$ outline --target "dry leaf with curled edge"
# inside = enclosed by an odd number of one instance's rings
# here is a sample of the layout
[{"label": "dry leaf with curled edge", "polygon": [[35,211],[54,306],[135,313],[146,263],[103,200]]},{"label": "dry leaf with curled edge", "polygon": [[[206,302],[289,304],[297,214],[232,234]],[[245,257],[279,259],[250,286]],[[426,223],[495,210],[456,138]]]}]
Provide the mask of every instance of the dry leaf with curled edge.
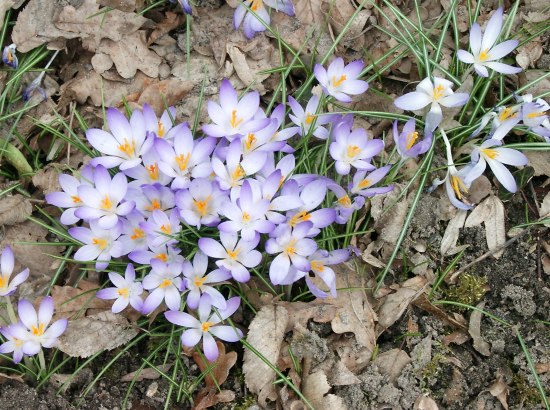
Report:
[{"label": "dry leaf with curled edge", "polygon": [[458,210],[456,214],[449,222],[447,226],[441,242],[440,249],[441,255],[445,256],[455,248],[459,235],[460,230],[464,225],[466,219],[467,211],[463,210]]},{"label": "dry leaf with curled edge", "polygon": [[[490,356],[490,344],[484,340],[482,338],[480,333],[481,329],[481,319],[483,314],[479,310],[475,310],[471,313],[468,331],[473,340],[473,347],[480,353],[486,356]],[[482,310],[486,302],[480,302],[476,307],[481,310]]]},{"label": "dry leaf with curled edge", "polygon": [[427,396],[421,395],[416,400],[414,404],[413,410],[439,410],[437,404],[434,400]]},{"label": "dry leaf with curled edge", "polygon": [[29,200],[29,199],[19,194],[7,196],[0,199],[0,225],[15,225],[25,221],[27,217],[31,215],[32,211],[32,205]]},{"label": "dry leaf with curled edge", "polygon": [[426,279],[420,276],[418,276],[405,281],[402,285],[396,292],[386,296],[383,303],[378,310],[378,324],[380,332],[385,330],[398,320],[405,311],[412,301],[422,293],[426,284]]},{"label": "dry leaf with curled edge", "polygon": [[[495,250],[504,244],[506,240],[504,206],[499,198],[493,195],[491,195],[484,201],[474,209],[466,221],[463,227],[470,227],[479,225],[483,222],[485,226],[486,239],[489,250]],[[498,258],[503,255],[503,250],[492,255],[496,258]]]},{"label": "dry leaf with curled edge", "polygon": [[138,329],[130,324],[127,319],[120,315],[117,315],[109,311],[110,312],[103,312],[87,317],[69,321],[67,329],[63,335],[59,337],[57,347],[63,352],[72,357],[78,357],[85,358],[106,350],[112,350],[128,342],[138,334]]},{"label": "dry leaf with curled edge", "polygon": [[81,288],[77,288],[70,286],[54,286],[51,293],[56,307],[56,318],[68,318],[80,316],[85,316],[86,310],[89,309],[97,309],[110,310],[112,304],[110,301],[100,299],[95,296],[96,292]]},{"label": "dry leaf with curled edge", "polygon": [[[281,346],[288,323],[288,311],[282,306],[267,305],[260,310],[250,324],[247,339],[248,343],[261,353],[269,362],[275,364],[279,358]],[[275,401],[277,398],[274,382],[276,373],[255,354],[251,351],[245,348],[243,370],[246,384],[252,393],[258,395],[258,403],[264,408],[267,404],[267,399]]]},{"label": "dry leaf with curled edge", "polygon": [[394,383],[401,373],[404,367],[411,362],[411,359],[407,353],[400,349],[395,348],[382,353],[377,356],[373,363],[378,366],[379,370],[382,375],[387,375],[390,382]]},{"label": "dry leaf with curled edge", "polygon": [[354,289],[349,291],[345,290],[338,291],[338,297],[331,302],[338,308],[335,317],[331,322],[332,330],[336,333],[340,334],[350,332],[354,334],[356,340],[359,345],[373,351],[376,343],[376,337],[374,329],[376,316],[370,304],[365,291],[361,289],[365,286],[358,274],[345,264],[341,264],[333,268],[336,272],[336,287],[339,289]]},{"label": "dry leaf with curled edge", "polygon": [[509,389],[508,385],[504,381],[502,376],[498,376],[497,380],[490,386],[488,390],[491,395],[497,398],[505,410],[508,410],[507,398],[508,392],[509,394]]},{"label": "dry leaf with curled edge", "polygon": [[193,88],[193,83],[190,81],[185,81],[175,78],[171,78],[161,81],[156,81],[146,87],[139,97],[137,103],[141,106],[147,103],[151,106],[156,113],[160,116],[165,109],[165,104],[169,106],[173,105],[181,101]]},{"label": "dry leaf with curled edge", "polygon": [[161,377],[161,373],[158,371],[165,373],[169,371],[173,364],[164,364],[156,367],[158,368],[147,368],[135,371],[127,374],[121,377],[120,380],[122,382],[130,382],[134,381],[136,382],[144,380],[155,380]]},{"label": "dry leaf with curled edge", "polygon": [[303,378],[302,393],[308,400],[316,410],[348,410],[343,400],[343,399],[333,394],[326,394],[332,388],[328,382],[326,374],[321,369],[311,374],[304,375]]}]

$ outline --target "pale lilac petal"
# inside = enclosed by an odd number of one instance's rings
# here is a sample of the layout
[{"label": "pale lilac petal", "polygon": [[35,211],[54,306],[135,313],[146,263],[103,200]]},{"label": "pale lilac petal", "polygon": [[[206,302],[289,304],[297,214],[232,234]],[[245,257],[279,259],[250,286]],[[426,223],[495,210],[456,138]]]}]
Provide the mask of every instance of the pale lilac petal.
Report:
[{"label": "pale lilac petal", "polygon": [[413,111],[418,110],[423,108],[432,102],[432,98],[424,93],[415,91],[404,95],[395,99],[394,104],[400,109]]},{"label": "pale lilac petal", "polygon": [[513,194],[517,191],[517,185],[513,176],[509,170],[505,166],[499,162],[495,160],[487,160],[487,162],[493,172],[493,173],[498,180],[503,186],[503,187]]},{"label": "pale lilac petal", "polygon": [[201,238],[198,242],[199,249],[207,255],[207,256],[220,259],[226,257],[227,253],[223,246],[219,243],[213,239],[209,238]]},{"label": "pale lilac petal", "polygon": [[1,269],[2,276],[8,277],[12,274],[14,267],[14,255],[12,250],[10,246],[6,246],[2,252],[0,261]]},{"label": "pale lilac petal", "polygon": [[127,298],[119,297],[113,304],[111,309],[113,313],[118,313],[125,309],[128,306],[129,302],[129,298]]},{"label": "pale lilac petal", "polygon": [[501,7],[497,9],[490,19],[483,34],[483,37],[481,45],[481,50],[491,49],[496,41],[500,34],[503,22],[503,8]]},{"label": "pale lilac petal", "polygon": [[54,309],[54,303],[52,297],[46,296],[48,297],[44,297],[40,304],[38,314],[38,323],[47,326],[51,320],[53,315]]},{"label": "pale lilac petal", "polygon": [[210,361],[214,361],[218,358],[219,352],[218,353],[218,348],[214,339],[209,333],[204,333],[203,336],[203,351],[206,358]]},{"label": "pale lilac petal", "polygon": [[163,302],[164,296],[164,290],[158,288],[148,295],[143,304],[141,314],[147,315],[157,308]]},{"label": "pale lilac petal", "polygon": [[290,268],[290,259],[286,255],[280,254],[271,262],[269,273],[271,282],[275,285],[277,285],[283,281],[287,274]]},{"label": "pale lilac petal", "polygon": [[516,74],[522,71],[522,68],[518,67],[513,67],[513,66],[502,63],[496,62],[487,62],[483,64],[497,72],[505,74]]},{"label": "pale lilac petal", "polygon": [[480,25],[477,23],[473,23],[471,28],[470,31],[470,48],[473,54],[475,55],[479,55],[481,48],[482,33]]},{"label": "pale lilac petal", "polygon": [[37,314],[32,304],[27,300],[21,299],[18,304],[18,314],[21,321],[29,330],[34,326],[38,326],[38,321]]},{"label": "pale lilac petal", "polygon": [[244,255],[244,256],[240,261],[243,265],[249,268],[255,267],[256,266],[260,264],[262,257],[262,256],[260,252],[255,250],[253,250]]},{"label": "pale lilac petal", "polygon": [[491,60],[496,60],[502,58],[510,53],[519,45],[519,41],[514,39],[512,40],[508,40],[501,43],[497,45],[490,50],[490,54]]},{"label": "pale lilac petal", "polygon": [[470,53],[464,50],[458,50],[457,55],[458,59],[464,63],[469,64],[473,64],[475,61],[474,56]]},{"label": "pale lilac petal", "polygon": [[242,333],[239,329],[224,325],[218,326],[212,326],[210,329],[210,333],[218,338],[227,342],[235,342],[239,341],[242,337]]},{"label": "pale lilac petal", "polygon": [[38,353],[41,349],[41,345],[37,341],[31,340],[32,341],[27,341],[23,343],[22,349],[23,353],[27,355],[28,356],[32,356]]},{"label": "pale lilac petal", "polygon": [[489,75],[487,68],[484,66],[476,63],[475,65],[474,63],[474,68],[477,74],[483,77],[487,78]]},{"label": "pale lilac petal", "polygon": [[101,289],[96,293],[96,297],[100,299],[107,299],[107,300],[111,299],[115,299],[119,298],[118,289],[114,287],[110,287],[110,288]]},{"label": "pale lilac petal", "polygon": [[250,272],[242,265],[238,264],[230,270],[233,277],[236,281],[244,283],[247,282],[250,278]]},{"label": "pale lilac petal", "polygon": [[516,150],[508,148],[496,148],[497,153],[496,160],[502,163],[515,166],[523,166],[528,164],[528,158],[524,154]]},{"label": "pale lilac petal", "polygon": [[[60,319],[56,321],[50,326],[49,327],[44,334],[44,338],[49,338],[56,339],[64,333],[68,325],[68,323],[67,319]],[[47,347],[49,346],[44,346]]]},{"label": "pale lilac petal", "polygon": [[427,113],[425,121],[425,128],[427,132],[432,132],[438,127],[442,120],[443,116],[441,108],[439,104],[433,103],[429,112]]},{"label": "pale lilac petal", "polygon": [[201,324],[197,319],[187,313],[182,312],[178,311],[169,311],[164,313],[165,317],[170,322],[177,325],[190,328],[200,328]]},{"label": "pale lilac petal", "polygon": [[166,304],[170,310],[177,310],[180,308],[181,300],[181,296],[179,291],[174,286],[170,286],[166,289],[164,298]]},{"label": "pale lilac petal", "polygon": [[[181,341],[183,345],[188,347],[192,347],[198,344],[198,343],[202,337],[202,333],[201,330],[193,328],[194,329],[189,329],[184,332],[183,333],[181,337]],[[170,313],[172,312],[168,312],[166,313]]]}]

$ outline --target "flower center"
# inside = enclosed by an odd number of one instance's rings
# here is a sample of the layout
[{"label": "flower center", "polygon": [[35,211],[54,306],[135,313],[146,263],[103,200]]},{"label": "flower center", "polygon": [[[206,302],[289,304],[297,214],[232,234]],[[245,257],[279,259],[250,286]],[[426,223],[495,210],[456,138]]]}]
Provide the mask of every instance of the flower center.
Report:
[{"label": "flower center", "polygon": [[102,238],[92,238],[92,244],[98,246],[100,250],[104,250],[107,246],[107,240]]},{"label": "flower center", "polygon": [[[238,118],[237,115],[237,111],[235,108],[232,112],[230,122],[231,127],[234,129],[238,127],[244,120],[242,118]],[[254,9],[254,4],[252,7],[253,11]],[[259,2],[261,5],[261,1],[263,0],[260,0]]]},{"label": "flower center", "polygon": [[418,132],[412,132],[408,134],[406,138],[406,150],[410,150],[415,143],[418,137]]},{"label": "flower center", "polygon": [[190,157],[190,153],[188,153],[184,156],[183,154],[178,155],[175,159],[180,171],[183,171],[187,169],[188,164]]},{"label": "flower center", "polygon": [[45,328],[44,324],[42,323],[40,323],[38,327],[32,326],[31,327],[31,331],[34,336],[41,336],[44,334]]},{"label": "flower center", "polygon": [[234,184],[238,181],[244,177],[245,173],[243,168],[239,165],[237,165],[237,166],[233,172],[232,172],[231,176],[233,184]]},{"label": "flower center", "polygon": [[486,156],[491,159],[493,159],[497,157],[498,155],[498,151],[494,149],[486,149],[480,149],[480,151]]},{"label": "flower center", "polygon": [[323,272],[325,268],[324,264],[320,261],[311,261],[310,266],[311,264],[311,270],[315,272]]},{"label": "flower center", "polygon": [[480,62],[484,62],[488,60],[489,58],[489,50],[490,49],[486,48],[479,54],[479,60]]},{"label": "flower center", "polygon": [[351,200],[348,195],[345,195],[345,196],[339,199],[338,199],[337,203],[345,207],[350,207],[351,205]]},{"label": "flower center", "polygon": [[461,192],[468,193],[468,191],[464,183],[459,176],[454,176],[454,175],[450,177],[450,180],[451,186],[456,195],[459,200],[461,200],[463,196]]},{"label": "flower center", "polygon": [[163,279],[163,280],[159,286],[161,288],[165,288],[171,285],[172,285],[172,281],[169,279]]},{"label": "flower center", "polygon": [[236,248],[235,250],[231,251],[232,250],[227,250],[227,254],[230,259],[232,260],[236,260],[240,252],[240,248]]},{"label": "flower center", "polygon": [[206,279],[206,277],[202,277],[196,276],[195,277],[193,281],[195,287],[201,287],[205,281]]},{"label": "flower center", "polygon": [[156,163],[146,167],[146,169],[151,180],[158,180],[159,176],[159,169],[157,164]]},{"label": "flower center", "polygon": [[8,63],[12,63],[14,60],[13,54],[11,50],[9,49],[8,48],[7,55],[7,59]]},{"label": "flower center", "polygon": [[315,118],[315,116],[310,114],[311,113],[306,113],[305,123],[306,125],[310,125],[313,121]]},{"label": "flower center", "polygon": [[332,82],[334,87],[338,87],[341,86],[344,81],[347,80],[347,76],[345,75],[341,75],[339,79],[336,79],[336,76],[333,76],[332,78]]},{"label": "flower center", "polygon": [[433,94],[433,98],[435,102],[436,101],[443,97],[444,91],[444,86],[442,85],[438,85],[438,86],[434,88]]},{"label": "flower center", "polygon": [[357,146],[353,145],[349,145],[347,148],[347,154],[348,158],[352,159],[355,157],[361,152],[361,148]]},{"label": "flower center", "polygon": [[207,214],[209,201],[210,200],[210,196],[207,197],[207,198],[202,201],[195,200],[193,201],[194,205],[197,210],[197,211],[201,216],[205,216]]},{"label": "flower center", "polygon": [[138,228],[134,228],[133,230],[134,234],[129,237],[133,240],[139,239],[145,237],[145,233],[142,229]]},{"label": "flower center", "polygon": [[364,179],[358,184],[358,188],[361,189],[363,189],[368,187],[373,183],[368,179]]},{"label": "flower center", "polygon": [[0,276],[0,289],[2,289],[7,285],[8,281],[6,278],[5,280],[3,276]]},{"label": "flower center", "polygon": [[132,140],[131,144],[125,137],[123,144],[119,145],[118,149],[129,157],[133,157],[134,155],[135,148],[135,144],[133,140]]},{"label": "flower center", "polygon": [[503,109],[498,118],[501,122],[506,120],[507,119],[515,118],[517,115],[518,114],[513,112],[513,107],[507,107]]},{"label": "flower center", "polygon": [[246,223],[250,222],[251,217],[249,213],[247,212],[243,212],[242,215],[242,221]]},{"label": "flower center", "polygon": [[157,122],[157,135],[159,138],[163,138],[165,131],[163,123],[159,120]]},{"label": "flower center", "polygon": [[245,142],[245,147],[246,151],[250,151],[257,141],[257,138],[256,138],[254,133],[249,133],[247,138]]},{"label": "flower center", "polygon": [[153,258],[161,260],[163,262],[167,262],[168,259],[168,255],[165,253],[160,253],[154,256],[156,257]]},{"label": "flower center", "polygon": [[211,322],[205,322],[201,324],[201,330],[206,333],[207,332],[209,332],[210,327],[215,324]]},{"label": "flower center", "polygon": [[126,299],[129,297],[129,291],[128,287],[124,287],[126,288],[121,288],[117,290],[118,295],[123,298]]},{"label": "flower center", "polygon": [[302,211],[298,213],[291,217],[289,224],[293,227],[302,222],[304,222],[310,220],[311,216],[307,211]]},{"label": "flower center", "polygon": [[161,207],[161,205],[158,199],[156,199],[156,198],[152,200],[150,205],[149,205],[144,208],[149,211],[159,210]]},{"label": "flower center", "polygon": [[527,118],[531,119],[546,115],[545,114],[545,111],[536,111],[527,114]]},{"label": "flower center", "polygon": [[284,252],[287,256],[291,256],[295,254],[296,250],[295,246],[296,242],[296,239],[292,239],[288,244],[284,251]]},{"label": "flower center", "polygon": [[108,211],[112,209],[113,205],[113,204],[108,195],[105,195],[103,199],[100,201],[100,205],[101,209]]},{"label": "flower center", "polygon": [[15,338],[13,338],[13,342],[14,342],[16,348],[21,348],[23,346],[24,342],[25,341]]},{"label": "flower center", "polygon": [[77,203],[81,203],[82,201],[80,197],[73,195],[72,197],[71,195],[72,202],[76,204]]},{"label": "flower center", "polygon": [[160,231],[167,235],[170,235],[171,233],[171,228],[170,224],[164,225],[164,224],[160,226]]}]

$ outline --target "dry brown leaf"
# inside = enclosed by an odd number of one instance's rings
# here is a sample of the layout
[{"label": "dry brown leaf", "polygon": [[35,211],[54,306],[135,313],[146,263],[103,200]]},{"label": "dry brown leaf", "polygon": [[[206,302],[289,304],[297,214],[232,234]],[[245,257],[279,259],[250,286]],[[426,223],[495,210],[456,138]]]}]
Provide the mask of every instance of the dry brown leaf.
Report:
[{"label": "dry brown leaf", "polygon": [[134,381],[136,382],[144,380],[154,380],[158,379],[162,374],[158,371],[165,372],[169,371],[173,364],[165,364],[163,365],[157,366],[158,370],[153,368],[147,368],[135,371],[127,374],[121,377],[120,380],[122,382],[130,382]]},{"label": "dry brown leaf", "polygon": [[162,59],[153,51],[148,48],[145,38],[145,31],[137,31],[117,41],[106,39],[102,40],[98,48],[98,51],[109,55],[114,62],[117,72],[124,78],[129,79],[134,77],[138,69],[146,75],[150,77],[158,77],[159,73],[159,69]]},{"label": "dry brown leaf", "polygon": [[136,8],[136,3],[139,2],[141,6],[144,0],[98,0],[98,3],[103,6],[112,8],[127,12],[133,12]]},{"label": "dry brown leaf", "polygon": [[165,13],[165,19],[155,25],[155,29],[151,34],[147,42],[148,46],[152,44],[158,39],[176,28],[180,25],[184,23],[186,18],[185,15],[173,13],[169,11]]},{"label": "dry brown leaf", "polygon": [[98,74],[102,74],[106,71],[112,68],[112,67],[114,63],[110,56],[106,54],[98,52],[92,57],[91,62],[92,66],[94,69]]},{"label": "dry brown leaf", "polygon": [[319,29],[321,27],[325,24],[325,17],[321,7],[323,0],[297,0],[294,2],[295,12],[295,16],[303,25],[312,26],[316,25]]},{"label": "dry brown leaf", "polygon": [[[473,342],[473,346],[477,351],[486,356],[490,356],[490,344],[484,340],[482,338],[480,333],[481,329],[481,324],[482,314],[479,310],[475,310],[471,313],[468,333],[472,336]],[[482,310],[486,302],[480,302],[476,307]]]},{"label": "dry brown leaf", "polygon": [[[519,74],[519,85],[522,87],[528,84],[533,84],[524,90],[523,90],[522,94],[540,95],[546,92],[550,89],[550,78],[540,78],[547,74],[547,70],[533,69],[531,70],[527,70]],[[550,154],[546,151],[527,151],[526,153],[540,154],[546,158],[546,168],[550,167],[550,161],[548,161],[548,157]],[[527,155],[529,159],[532,156]],[[546,15],[546,19],[548,18]],[[532,166],[534,165],[528,164]]]},{"label": "dry brown leaf", "polygon": [[508,410],[507,397],[509,390],[508,386],[505,382],[501,375],[499,376],[495,382],[490,386],[488,390],[492,396],[496,397],[499,401],[505,410]]},{"label": "dry brown leaf", "polygon": [[357,384],[361,383],[362,381],[350,371],[342,361],[336,361],[331,368],[330,372],[328,375],[328,380],[332,386],[345,386]]},{"label": "dry brown leaf", "polygon": [[533,39],[519,48],[519,52],[516,56],[516,60],[519,66],[525,70],[530,67],[535,67],[536,62],[539,60],[542,55],[543,51],[543,47],[541,42]]},{"label": "dry brown leaf", "polygon": [[467,328],[465,321],[464,323],[449,315],[446,311],[431,303],[431,302],[424,293],[417,297],[413,302],[414,305],[436,316],[445,322],[454,327],[465,331]]},{"label": "dry brown leaf", "polygon": [[0,225],[4,225],[6,226],[18,224],[26,220],[26,218],[32,214],[33,207],[28,198],[18,194],[10,196],[6,196],[0,199]]},{"label": "dry brown leaf", "polygon": [[331,394],[326,394],[331,388],[328,382],[326,374],[321,369],[312,374],[304,375],[303,382],[302,392],[304,395],[316,410],[347,410],[343,400],[338,396]]},{"label": "dry brown leaf", "polygon": [[0,3],[0,30],[2,30],[5,21],[4,17],[6,12],[11,8],[13,7],[15,3],[14,0],[5,0],[1,2]]},{"label": "dry brown leaf", "polygon": [[141,106],[148,103],[159,116],[165,109],[165,103],[169,106],[173,105],[182,100],[193,88],[193,83],[189,81],[185,81],[176,78],[172,78],[157,82],[154,82],[145,88],[136,102]]},{"label": "dry brown leaf", "polygon": [[21,383],[24,383],[22,376],[18,375],[10,375],[0,372],[0,384],[2,384],[7,381],[9,380],[13,380],[17,381]]},{"label": "dry brown leaf", "polygon": [[374,329],[374,324],[376,317],[368,299],[366,293],[363,289],[365,286],[357,272],[353,270],[345,264],[341,264],[333,268],[336,272],[336,285],[337,289],[354,289],[349,291],[340,291],[337,298],[331,301],[338,308],[335,317],[331,322],[332,330],[336,333],[340,334],[349,332],[354,333],[357,343],[361,346],[373,351],[376,343],[376,337]]},{"label": "dry brown leaf", "polygon": [[439,410],[437,404],[434,400],[427,396],[422,395],[417,398],[414,404],[413,410]]},{"label": "dry brown leaf", "polygon": [[385,195],[377,195],[371,199],[371,214],[375,222],[374,228],[379,232],[380,239],[386,243],[395,245],[401,233],[411,198],[410,194],[398,200],[400,194],[403,186],[397,183],[394,190]]},{"label": "dry brown leaf", "polygon": [[85,315],[87,309],[95,309],[108,310],[111,308],[112,302],[96,298],[97,285],[95,285],[96,290],[90,291],[89,289],[77,288],[70,286],[54,286],[51,293],[56,307],[56,318],[69,318],[83,316]]},{"label": "dry brown leaf", "polygon": [[40,189],[44,195],[61,190],[59,183],[59,172],[57,168],[55,168],[61,164],[52,163],[37,172],[32,178],[32,182],[34,186]]},{"label": "dry brown leaf", "polygon": [[418,276],[405,281],[402,285],[396,292],[386,296],[383,303],[378,311],[378,324],[380,332],[385,330],[398,320],[405,311],[409,305],[415,299],[423,292],[426,284],[426,279],[422,277]]},{"label": "dry brown leaf", "polygon": [[320,299],[317,299],[309,303],[299,302],[289,302],[283,301],[276,304],[282,306],[288,311],[288,321],[286,329],[287,332],[292,331],[298,322],[304,327],[306,327],[309,320],[312,320],[318,323],[326,323],[333,320],[337,311],[337,307]]},{"label": "dry brown leaf", "polygon": [[453,343],[459,345],[461,345],[467,341],[470,340],[470,336],[465,333],[462,331],[455,331],[445,336],[442,341],[444,345],[448,346],[449,344]]},{"label": "dry brown leaf", "polygon": [[468,216],[464,224],[464,227],[467,228],[479,226],[487,220],[492,210],[492,202],[487,199],[482,202],[474,208]]},{"label": "dry brown leaf", "polygon": [[[250,324],[247,341],[257,350],[271,363],[277,363],[280,354],[281,344],[283,340],[288,321],[288,311],[282,306],[267,305],[260,310]],[[258,401],[260,405],[265,407],[268,399],[275,402],[277,395],[273,382],[275,379],[275,372],[268,366],[254,353],[247,349],[244,351],[244,357],[243,372],[245,376],[245,382],[252,393],[258,395]]]},{"label": "dry brown leaf", "polygon": [[441,242],[440,248],[440,252],[443,256],[447,255],[453,251],[456,245],[459,235],[460,230],[464,225],[466,219],[467,211],[462,210],[458,210],[456,214],[449,222],[447,226]]},{"label": "dry brown leaf", "polygon": [[543,175],[549,177],[550,177],[550,154],[546,151],[526,151],[525,154],[529,160],[529,164],[534,170],[534,175],[539,176]]},{"label": "dry brown leaf", "polygon": [[411,359],[407,353],[400,349],[395,348],[382,353],[377,356],[374,361],[373,364],[377,365],[381,374],[386,375],[391,383],[394,383],[401,373],[404,367],[411,362]]},{"label": "dry brown leaf", "polygon": [[329,22],[336,35],[340,35],[347,24],[349,26],[341,41],[343,46],[355,50],[361,50],[365,44],[365,37],[362,33],[371,14],[371,10],[362,9],[350,24],[351,17],[356,11],[356,7],[352,0],[341,0],[336,3],[330,0],[324,0],[323,5],[323,9],[329,17]]},{"label": "dry brown leaf", "polygon": [[125,344],[138,334],[138,329],[131,325],[126,318],[120,315],[113,314],[112,312],[102,312],[95,315],[69,321],[67,329],[63,335],[59,338],[57,348],[72,357],[77,357],[86,358],[105,350],[111,350]]},{"label": "dry brown leaf", "polygon": [[550,372],[550,362],[546,363],[536,363],[535,365],[535,369],[537,373],[537,374],[541,374]]},{"label": "dry brown leaf", "polygon": [[[485,227],[486,239],[489,250],[493,251],[502,246],[506,241],[504,206],[501,200],[496,196],[488,196],[490,197],[486,200],[490,202],[491,207],[491,211],[484,223]],[[501,257],[504,251],[503,250],[493,253],[493,257],[497,258]]]}]

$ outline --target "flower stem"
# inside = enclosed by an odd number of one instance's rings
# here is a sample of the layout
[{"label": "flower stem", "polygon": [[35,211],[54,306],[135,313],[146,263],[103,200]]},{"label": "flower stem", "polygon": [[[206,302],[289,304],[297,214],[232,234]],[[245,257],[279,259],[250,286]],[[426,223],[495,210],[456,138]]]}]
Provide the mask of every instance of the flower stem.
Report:
[{"label": "flower stem", "polygon": [[10,322],[14,324],[18,322],[17,317],[14,310],[11,300],[9,296],[5,296],[6,303],[7,307],[8,317],[9,315]]},{"label": "flower stem", "polygon": [[42,349],[41,348],[38,354],[38,355],[40,367],[40,373],[46,373],[46,366],[44,353]]}]

